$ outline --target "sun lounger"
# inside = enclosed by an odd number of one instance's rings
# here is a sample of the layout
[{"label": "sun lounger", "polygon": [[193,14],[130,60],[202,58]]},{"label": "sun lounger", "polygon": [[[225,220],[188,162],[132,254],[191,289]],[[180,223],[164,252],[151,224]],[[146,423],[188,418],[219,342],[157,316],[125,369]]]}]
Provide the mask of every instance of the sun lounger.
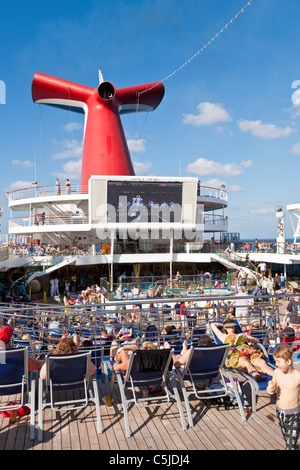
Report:
[{"label": "sun lounger", "polygon": [[34,441],[35,435],[35,375],[31,373],[31,378],[28,369],[28,351],[26,347],[24,348],[16,348],[0,350],[0,396],[20,394],[19,402],[13,405],[7,406],[0,406],[0,411],[14,410],[16,413],[22,408],[26,406],[30,409],[30,439]]},{"label": "sun lounger", "polygon": [[[46,380],[39,380],[38,429],[38,437],[39,441],[43,441],[43,411],[46,407],[50,407],[54,411],[59,412],[80,409],[85,407],[92,402],[96,407],[97,425],[98,433],[102,433],[102,428],[100,410],[100,403],[98,385],[95,377],[90,378],[90,370],[91,352],[80,352],[75,354],[55,355],[48,355],[46,358]],[[84,393],[83,398],[76,399],[68,396],[63,400],[59,401],[55,399],[55,393],[67,390],[78,390],[83,389]]]},{"label": "sun lounger", "polygon": [[[208,345],[194,348],[190,348],[188,358],[183,370],[174,368],[173,373],[177,379],[182,390],[185,402],[188,418],[189,425],[192,427],[194,424],[189,397],[194,396],[200,400],[210,400],[215,398],[228,397],[233,393],[238,404],[242,420],[245,421],[246,419],[240,395],[235,382],[231,373],[225,366],[225,362],[230,345]],[[208,388],[213,383],[213,389]],[[204,385],[199,389],[199,384]]]}]

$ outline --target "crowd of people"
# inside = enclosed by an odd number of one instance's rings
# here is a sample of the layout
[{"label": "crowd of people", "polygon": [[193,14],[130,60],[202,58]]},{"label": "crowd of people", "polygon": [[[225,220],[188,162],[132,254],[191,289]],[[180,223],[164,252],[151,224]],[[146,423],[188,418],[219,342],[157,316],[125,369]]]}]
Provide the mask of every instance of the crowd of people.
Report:
[{"label": "crowd of people", "polygon": [[10,257],[18,257],[41,256],[54,256],[60,253],[65,253],[69,252],[73,254],[92,254],[92,249],[91,245],[84,245],[73,241],[70,245],[63,244],[59,244],[47,243],[49,244],[29,243],[30,244],[12,242],[7,245],[2,244],[2,248],[8,247]]},{"label": "crowd of people", "polygon": [[[267,316],[258,315],[255,299],[249,295],[243,284],[243,277],[237,273],[237,290],[228,299],[213,297],[202,300],[185,302],[178,299],[170,305],[154,302],[156,293],[149,286],[149,299],[154,301],[143,305],[138,302],[112,310],[105,314],[100,325],[97,305],[93,311],[93,302],[100,303],[101,289],[97,283],[81,291],[79,295],[71,296],[69,280],[64,281],[65,307],[64,314],[44,318],[37,316],[30,327],[35,332],[37,340],[32,342],[35,354],[29,356],[28,365],[29,371],[39,370],[41,379],[45,378],[45,366],[44,355],[50,352],[57,354],[75,353],[83,348],[100,346],[105,347],[116,371],[125,371],[128,365],[130,354],[140,348],[147,350],[162,348],[167,349],[173,348],[173,368],[183,370],[189,354],[190,345],[204,345],[213,343],[215,335],[221,342],[230,344],[230,352],[226,361],[226,367],[245,370],[258,382],[269,379],[268,392],[272,394],[277,393],[278,417],[288,448],[295,448],[297,444],[297,436],[291,439],[289,429],[294,429],[295,423],[299,422],[297,412],[291,411],[291,407],[296,409],[296,395],[299,390],[300,379],[293,366],[291,352],[292,348],[291,343],[284,345],[284,352],[274,354],[277,368],[270,368],[263,354],[254,347],[258,339],[251,334],[256,323],[258,328],[263,327],[271,329],[266,323]],[[24,334],[17,311],[4,326],[3,318],[0,330],[0,340],[5,346],[9,345],[13,336],[25,340],[28,336],[28,332]],[[278,327],[283,332],[293,329],[295,334],[300,327],[300,319],[296,311],[300,304],[300,296],[295,295],[289,301],[282,322]],[[242,342],[236,344],[237,333],[235,319],[243,331]],[[154,326],[149,340],[146,326]],[[199,337],[194,336],[195,331],[202,328],[202,332]],[[95,375],[95,366],[91,364],[90,373]],[[267,269],[262,277],[267,277]],[[83,333],[88,328],[90,333]],[[152,392],[147,389],[144,394]],[[69,310],[68,305],[75,308]]]}]

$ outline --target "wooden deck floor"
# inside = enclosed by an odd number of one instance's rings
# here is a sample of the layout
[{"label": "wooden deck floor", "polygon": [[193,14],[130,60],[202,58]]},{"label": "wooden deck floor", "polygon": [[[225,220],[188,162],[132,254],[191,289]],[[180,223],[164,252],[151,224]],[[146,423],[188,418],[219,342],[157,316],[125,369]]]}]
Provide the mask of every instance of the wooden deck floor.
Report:
[{"label": "wooden deck floor", "polygon": [[[146,409],[142,408],[132,407],[129,415],[132,432],[132,437],[126,439],[121,403],[116,386],[113,397],[114,402],[112,407],[108,407],[103,403],[101,407],[103,434],[97,434],[95,409],[91,406],[79,411],[61,413],[59,418],[50,410],[45,410],[44,433],[44,439],[41,444],[37,439],[37,431],[35,441],[31,441],[29,434],[30,426],[29,417],[24,417],[11,424],[8,418],[4,418],[0,414],[0,450],[84,450],[133,451],[183,451],[188,453],[193,451],[208,450],[284,450],[284,443],[275,413],[275,403],[273,398],[267,396],[258,398],[257,411],[249,415],[246,422],[242,422],[237,406],[232,410],[218,409],[214,406],[209,408],[198,402],[193,402],[193,416],[196,422],[195,426],[184,431],[181,426],[178,409],[174,403],[163,408],[159,407]],[[5,403],[17,397],[2,397],[1,403]],[[105,388],[102,382],[100,388],[103,396],[105,396]]]}]

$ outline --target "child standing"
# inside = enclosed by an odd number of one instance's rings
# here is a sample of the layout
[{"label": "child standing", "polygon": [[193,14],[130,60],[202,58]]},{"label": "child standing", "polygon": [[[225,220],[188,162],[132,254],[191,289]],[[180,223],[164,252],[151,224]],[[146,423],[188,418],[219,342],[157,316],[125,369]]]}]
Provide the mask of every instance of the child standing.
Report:
[{"label": "child standing", "polygon": [[287,344],[281,344],[274,351],[273,356],[276,362],[276,368],[272,380],[268,383],[267,392],[271,394],[277,393],[276,411],[279,424],[286,443],[286,450],[299,450],[300,415],[299,397],[300,391],[300,371],[294,368],[293,361],[293,348]]}]

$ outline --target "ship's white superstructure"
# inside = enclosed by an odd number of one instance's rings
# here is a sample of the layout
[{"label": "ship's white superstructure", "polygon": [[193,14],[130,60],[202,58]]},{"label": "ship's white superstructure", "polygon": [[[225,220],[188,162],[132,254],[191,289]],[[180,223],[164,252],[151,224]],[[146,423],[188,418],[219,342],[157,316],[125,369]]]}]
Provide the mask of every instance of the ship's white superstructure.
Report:
[{"label": "ship's white superstructure", "polygon": [[[11,215],[9,222],[9,237],[17,244],[21,242],[32,248],[32,253],[37,253],[36,247],[43,247],[44,252],[50,246],[60,247],[60,251],[67,246],[76,245],[76,252],[70,261],[77,265],[110,264],[112,274],[115,264],[167,263],[172,271],[173,263],[182,262],[187,263],[210,262],[212,254],[203,252],[203,238],[226,234],[228,227],[228,219],[225,213],[228,203],[228,195],[224,188],[219,189],[200,185],[199,181],[195,178],[92,176],[87,187],[71,183],[71,191],[61,186],[58,191],[57,186],[37,186],[14,191],[8,194],[8,202]],[[57,256],[57,263],[52,260],[51,269],[59,269],[61,261]],[[10,265],[7,259],[6,266]]]}]

